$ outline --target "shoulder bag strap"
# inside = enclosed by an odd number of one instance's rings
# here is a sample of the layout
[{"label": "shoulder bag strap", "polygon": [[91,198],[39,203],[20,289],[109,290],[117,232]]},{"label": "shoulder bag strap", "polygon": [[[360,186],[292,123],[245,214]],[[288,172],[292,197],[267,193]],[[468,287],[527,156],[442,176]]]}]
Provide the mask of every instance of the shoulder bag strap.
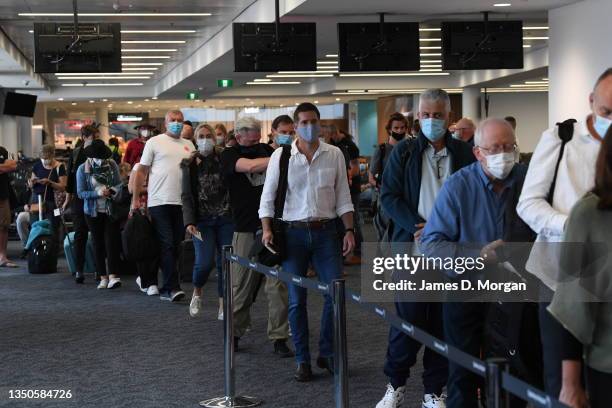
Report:
[{"label": "shoulder bag strap", "polygon": [[565,147],[568,142],[572,140],[574,129],[574,125],[577,121],[574,119],[568,119],[563,122],[557,123],[558,129],[558,134],[561,141],[561,145],[559,155],[556,164],[553,178],[549,192],[547,196],[547,202],[552,206],[556,184],[559,167],[563,156]]},{"label": "shoulder bag strap", "polygon": [[283,149],[280,160],[279,164],[280,170],[279,175],[279,179],[275,201],[275,219],[281,219],[283,215],[284,208],[285,202],[288,186],[288,172],[289,162],[291,150],[291,146],[287,145],[283,145],[281,148]]}]

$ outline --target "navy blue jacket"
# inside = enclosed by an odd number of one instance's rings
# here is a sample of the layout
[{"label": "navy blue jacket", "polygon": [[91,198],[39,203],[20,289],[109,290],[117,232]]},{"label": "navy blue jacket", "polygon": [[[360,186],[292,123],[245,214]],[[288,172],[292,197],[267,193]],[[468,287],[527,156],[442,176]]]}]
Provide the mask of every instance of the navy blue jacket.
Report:
[{"label": "navy blue jacket", "polygon": [[[381,195],[381,203],[386,214],[393,223],[393,234],[389,239],[393,242],[413,242],[417,224],[425,222],[418,214],[419,197],[421,184],[423,153],[430,141],[420,132],[418,138],[403,140],[395,146],[385,167]],[[470,145],[462,141],[453,138],[448,131],[445,136],[446,146],[449,156],[452,173],[476,161]]]}]

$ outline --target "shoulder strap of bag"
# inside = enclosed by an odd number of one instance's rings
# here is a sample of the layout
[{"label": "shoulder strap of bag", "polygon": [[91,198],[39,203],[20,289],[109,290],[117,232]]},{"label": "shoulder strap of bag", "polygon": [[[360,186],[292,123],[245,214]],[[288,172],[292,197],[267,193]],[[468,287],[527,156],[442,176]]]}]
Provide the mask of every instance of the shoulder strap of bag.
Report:
[{"label": "shoulder strap of bag", "polygon": [[284,209],[285,202],[288,186],[288,173],[289,161],[291,153],[291,145],[281,145],[282,152],[279,164],[280,171],[279,172],[279,179],[276,196],[275,203],[275,218],[278,219],[282,218]]},{"label": "shoulder strap of bag", "polygon": [[561,145],[559,155],[556,164],[553,178],[549,192],[547,196],[547,202],[552,205],[557,178],[559,168],[564,152],[565,147],[568,142],[572,140],[574,129],[574,125],[577,121],[574,119],[568,119],[564,121],[556,124],[558,127],[558,134],[561,141]]}]

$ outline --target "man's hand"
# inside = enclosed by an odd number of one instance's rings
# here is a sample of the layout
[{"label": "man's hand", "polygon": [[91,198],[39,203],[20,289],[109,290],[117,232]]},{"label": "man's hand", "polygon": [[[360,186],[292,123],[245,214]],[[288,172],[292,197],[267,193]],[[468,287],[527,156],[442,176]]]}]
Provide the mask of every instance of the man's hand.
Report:
[{"label": "man's hand", "polygon": [[51,182],[48,178],[44,178],[42,179],[38,179],[37,181],[38,183],[46,186],[47,185],[51,183]]},{"label": "man's hand", "polygon": [[67,192],[65,200],[62,206],[62,208],[65,212],[66,210],[70,204],[72,200],[72,194]]},{"label": "man's hand", "polygon": [[264,246],[273,246],[273,234],[272,230],[268,229],[264,229],[262,233],[262,242]]},{"label": "man's hand", "polygon": [[196,226],[192,224],[189,224],[186,229],[192,236],[196,235],[198,232],[198,230]]},{"label": "man's hand", "polygon": [[498,257],[497,259],[496,249],[500,247],[504,244],[503,240],[499,239],[488,244],[482,248],[480,255],[488,263],[497,263]]},{"label": "man's hand", "polygon": [[426,223],[417,223],[419,224],[415,224],[415,226],[417,229],[417,230],[414,234],[414,238],[415,242],[416,242],[420,241],[420,237],[422,236]]},{"label": "man's hand", "polygon": [[351,231],[347,231],[344,236],[343,243],[343,256],[346,256],[352,252],[355,247],[355,240],[354,233]]},{"label": "man's hand", "polygon": [[584,388],[579,384],[568,385],[564,384],[561,389],[559,398],[560,402],[565,404],[572,408],[588,408],[589,406],[588,400]]}]

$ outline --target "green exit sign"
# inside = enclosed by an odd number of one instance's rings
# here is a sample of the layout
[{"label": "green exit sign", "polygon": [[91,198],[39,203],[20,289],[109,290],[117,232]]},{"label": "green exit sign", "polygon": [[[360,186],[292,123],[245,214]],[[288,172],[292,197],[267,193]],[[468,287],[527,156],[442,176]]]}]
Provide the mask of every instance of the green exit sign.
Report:
[{"label": "green exit sign", "polygon": [[200,99],[199,94],[198,92],[188,92],[186,96],[186,99],[191,100],[195,100]]},{"label": "green exit sign", "polygon": [[216,81],[219,88],[231,88],[233,85],[233,80],[231,79],[220,79]]}]

